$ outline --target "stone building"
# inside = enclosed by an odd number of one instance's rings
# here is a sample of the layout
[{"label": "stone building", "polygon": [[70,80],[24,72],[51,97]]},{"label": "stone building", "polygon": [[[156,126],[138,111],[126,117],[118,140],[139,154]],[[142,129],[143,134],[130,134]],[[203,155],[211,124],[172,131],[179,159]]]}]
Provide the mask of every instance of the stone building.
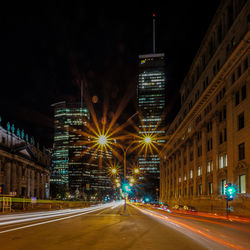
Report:
[{"label": "stone building", "polygon": [[[15,132],[14,125],[10,126],[9,122],[7,125],[7,129],[5,129],[0,125],[0,195],[10,195],[18,197],[36,197],[42,199],[49,198],[49,177],[50,173],[49,169],[50,165],[50,155],[44,148],[43,152],[37,148],[33,137],[29,138],[27,134],[25,135],[23,129],[21,132],[18,128]],[[1,123],[1,116],[0,121]]]},{"label": "stone building", "polygon": [[181,107],[173,122],[171,123],[167,133],[168,140],[161,153],[160,184],[160,200],[166,202],[171,206],[178,205],[188,205],[196,207],[199,211],[214,211],[221,212],[225,211],[225,183],[232,183],[237,187],[238,193],[234,200],[228,203],[236,214],[250,214],[250,126],[250,80],[249,73],[250,15],[250,8],[249,1],[239,0],[224,1],[220,4],[188,72],[180,88],[181,102]]}]

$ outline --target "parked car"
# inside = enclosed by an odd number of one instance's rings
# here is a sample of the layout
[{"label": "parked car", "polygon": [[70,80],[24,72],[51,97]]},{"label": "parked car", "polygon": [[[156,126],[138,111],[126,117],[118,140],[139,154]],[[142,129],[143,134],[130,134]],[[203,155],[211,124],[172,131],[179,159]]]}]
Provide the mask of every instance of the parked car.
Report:
[{"label": "parked car", "polygon": [[196,208],[192,206],[189,206],[185,205],[184,208],[185,211],[193,212],[197,212]]},{"label": "parked car", "polygon": [[185,206],[184,206],[180,204],[176,204],[176,205],[172,207],[172,209],[181,211],[185,211]]},{"label": "parked car", "polygon": [[168,204],[165,202],[161,202],[160,205],[160,207],[164,208],[168,208]]}]

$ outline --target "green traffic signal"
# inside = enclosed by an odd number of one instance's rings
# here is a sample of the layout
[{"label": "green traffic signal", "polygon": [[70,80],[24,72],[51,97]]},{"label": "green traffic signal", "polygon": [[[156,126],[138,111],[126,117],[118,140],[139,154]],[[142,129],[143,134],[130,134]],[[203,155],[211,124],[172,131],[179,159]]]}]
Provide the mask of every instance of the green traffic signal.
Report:
[{"label": "green traffic signal", "polygon": [[233,200],[236,194],[237,194],[237,190],[235,186],[230,183],[226,183],[228,184],[225,184],[225,194],[226,198],[228,201]]},{"label": "green traffic signal", "polygon": [[125,192],[127,192],[131,191],[130,185],[126,183],[125,182],[122,186],[122,190]]}]

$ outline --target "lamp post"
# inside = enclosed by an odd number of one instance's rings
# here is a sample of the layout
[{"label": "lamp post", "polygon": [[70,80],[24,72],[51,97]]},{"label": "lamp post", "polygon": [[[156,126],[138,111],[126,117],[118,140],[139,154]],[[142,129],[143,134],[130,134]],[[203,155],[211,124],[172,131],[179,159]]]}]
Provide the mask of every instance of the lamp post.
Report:
[{"label": "lamp post", "polygon": [[126,190],[123,190],[125,194],[125,195],[124,199],[125,197],[124,209],[124,213],[126,213],[126,209],[127,197],[129,189],[128,188],[128,184],[126,182],[126,158],[128,150],[135,142],[130,143],[127,147],[124,147],[120,145],[120,149],[121,148],[123,152],[123,156],[124,170],[124,189]]},{"label": "lamp post", "polygon": [[[126,147],[124,147],[120,145],[121,150],[122,148],[123,154],[124,160],[123,158],[124,164],[124,182],[126,186],[126,160],[128,149],[135,143],[137,142],[134,141],[131,143]],[[144,137],[143,138],[141,142],[141,144],[146,146],[146,147],[150,145],[152,143],[152,139],[151,136],[148,135]],[[128,192],[126,191],[129,191],[125,189],[126,192],[124,193],[126,194],[125,197],[124,209],[124,213],[126,213],[126,204],[127,196]],[[139,168],[135,168],[137,169],[134,169],[134,171],[137,175],[139,172]],[[133,182],[131,182],[133,185],[134,180],[133,178]]]}]

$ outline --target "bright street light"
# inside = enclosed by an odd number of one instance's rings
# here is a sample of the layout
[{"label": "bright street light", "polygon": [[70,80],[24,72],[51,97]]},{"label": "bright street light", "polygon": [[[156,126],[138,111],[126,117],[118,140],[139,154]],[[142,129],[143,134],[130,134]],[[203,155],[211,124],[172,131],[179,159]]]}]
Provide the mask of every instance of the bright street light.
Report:
[{"label": "bright street light", "polygon": [[134,168],[133,172],[136,174],[139,174],[140,170],[139,172],[139,168]]},{"label": "bright street light", "polygon": [[135,181],[136,180],[132,177],[131,179],[130,177],[130,183],[134,183]]},{"label": "bright street light", "polygon": [[144,141],[146,144],[150,144],[152,140],[150,136],[146,136],[144,137]]},{"label": "bright street light", "polygon": [[116,168],[112,168],[111,171],[112,174],[117,174],[117,169]]},{"label": "bright street light", "polygon": [[106,145],[107,143],[107,137],[104,135],[100,135],[98,139],[98,143],[102,146]]}]

